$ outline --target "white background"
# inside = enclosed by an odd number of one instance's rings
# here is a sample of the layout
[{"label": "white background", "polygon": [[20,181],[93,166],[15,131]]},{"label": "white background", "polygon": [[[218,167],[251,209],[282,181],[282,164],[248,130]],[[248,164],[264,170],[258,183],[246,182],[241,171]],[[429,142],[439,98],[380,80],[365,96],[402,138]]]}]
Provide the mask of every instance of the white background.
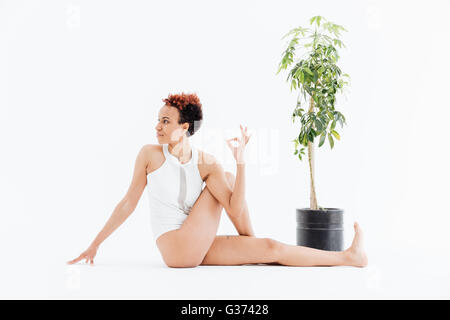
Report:
[{"label": "white background", "polygon": [[[81,298],[85,297],[162,298],[337,298],[341,297],[422,298],[450,298],[448,182],[450,154],[448,150],[449,88],[448,40],[450,1],[75,1],[0,1],[0,213],[0,243],[1,253],[0,298]],[[309,179],[307,162],[297,160],[291,140],[299,133],[299,122],[292,124],[291,115],[299,92],[290,91],[286,71],[275,74],[288,40],[280,38],[295,26],[310,27],[308,20],[317,14],[349,30],[340,36],[347,48],[339,49],[341,70],[351,76],[350,86],[337,99],[336,107],[348,119],[333,150],[326,144],[316,151],[316,189],[320,206],[345,209],[345,242],[348,247],[353,237],[352,223],[357,220],[365,232],[365,241],[370,263],[368,268],[290,268],[281,266],[201,267],[188,270],[172,270],[164,266],[151,234],[146,190],[132,216],[101,245],[93,268],[84,265],[66,266],[65,262],[78,256],[93,240],[129,187],[137,151],[145,144],[156,143],[155,128],[158,112],[169,93],[197,93],[204,107],[204,124],[189,142],[217,156],[226,170],[235,171],[233,160],[224,140],[239,133],[240,122],[254,132],[248,148],[246,197],[256,235],[295,245],[295,209],[309,207]],[[218,234],[236,234],[224,211]]]}]

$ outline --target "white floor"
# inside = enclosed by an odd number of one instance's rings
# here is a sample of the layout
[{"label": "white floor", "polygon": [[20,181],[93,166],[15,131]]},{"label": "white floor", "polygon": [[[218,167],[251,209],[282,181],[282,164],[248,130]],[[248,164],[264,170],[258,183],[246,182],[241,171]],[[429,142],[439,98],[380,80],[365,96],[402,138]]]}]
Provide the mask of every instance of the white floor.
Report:
[{"label": "white floor", "polygon": [[369,267],[364,268],[342,267],[291,267],[270,265],[218,266],[200,266],[196,268],[176,269],[166,267],[156,253],[141,259],[109,257],[98,258],[94,267],[82,264],[68,266],[60,259],[51,261],[33,261],[29,263],[11,264],[5,260],[1,279],[0,298],[7,299],[164,299],[352,299],[450,299],[450,264],[447,256],[439,256],[435,253],[426,255],[415,252],[383,252],[371,252]]}]

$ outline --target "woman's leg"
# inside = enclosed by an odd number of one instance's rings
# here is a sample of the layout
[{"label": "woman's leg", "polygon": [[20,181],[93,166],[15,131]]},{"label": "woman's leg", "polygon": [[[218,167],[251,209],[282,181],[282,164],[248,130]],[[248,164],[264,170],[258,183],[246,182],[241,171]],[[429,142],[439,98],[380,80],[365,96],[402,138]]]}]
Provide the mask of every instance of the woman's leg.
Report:
[{"label": "woman's leg", "polygon": [[217,236],[206,255],[201,264],[204,265],[236,265],[262,263],[279,264],[289,266],[344,266],[344,265],[361,267],[366,266],[368,262],[362,243],[362,232],[357,223],[354,224],[355,234],[351,247],[346,250],[339,252],[329,251],[300,246],[285,244],[269,238],[259,238],[244,236]]},{"label": "woman's leg", "polygon": [[223,207],[210,192],[205,186],[194,204],[188,216],[185,220],[180,229],[170,231],[163,234],[158,238],[156,242],[165,263],[170,267],[194,267],[199,265],[205,256],[215,238],[218,228]]},{"label": "woman's leg", "polygon": [[236,265],[234,264],[274,263],[293,266],[340,265],[347,265],[364,266],[368,263],[362,245],[362,233],[359,227],[355,223],[355,236],[351,247],[345,251],[341,252],[324,251],[305,247],[284,244],[275,240],[264,238],[257,238],[249,236],[216,236],[221,214],[223,207],[205,186],[180,229],[170,231],[160,236],[157,240],[157,245],[166,264],[170,267],[193,267],[203,264]]},{"label": "woman's leg", "polygon": [[[253,236],[255,235],[253,229],[251,225],[247,203],[245,201],[245,205],[242,214],[238,217],[236,217],[228,215],[231,221],[235,227],[239,235],[249,236]],[[233,173],[226,171],[228,172],[225,172],[227,180],[230,185],[231,189],[234,190],[235,181],[235,177]]]},{"label": "woman's leg", "polygon": [[[223,207],[211,193],[206,186],[202,191],[183,224],[180,229],[170,231],[160,236],[157,240],[157,245],[165,262],[168,266],[181,267],[192,267],[200,264],[214,240],[216,235]],[[239,234],[253,236],[254,234],[250,224],[247,203],[242,214],[239,218],[230,217]],[[234,189],[235,176],[230,172],[225,172],[229,183]]]}]

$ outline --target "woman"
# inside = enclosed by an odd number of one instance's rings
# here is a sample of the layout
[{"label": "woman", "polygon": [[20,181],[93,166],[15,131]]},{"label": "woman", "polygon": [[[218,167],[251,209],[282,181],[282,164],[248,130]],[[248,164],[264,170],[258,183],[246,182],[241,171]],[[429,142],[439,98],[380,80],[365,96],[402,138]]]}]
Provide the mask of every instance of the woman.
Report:
[{"label": "woman", "polygon": [[[236,162],[236,176],[229,172],[225,172],[213,155],[201,151],[190,145],[188,137],[192,136],[199,128],[203,120],[202,106],[196,94],[182,94],[169,95],[160,111],[156,128],[158,145],[146,145],[142,147],[136,159],[133,178],[127,193],[117,206],[103,228],[86,251],[67,263],[72,264],[84,259],[88,263],[92,264],[100,244],[129,217],[136,207],[146,185],[148,190],[153,235],[164,262],[169,267],[194,267],[200,265],[233,265],[265,263],[292,266],[333,266],[344,265],[362,267],[367,266],[367,258],[362,245],[362,232],[357,223],[354,224],[355,234],[351,247],[341,252],[325,251],[307,247],[285,244],[269,238],[256,238],[250,222],[248,209],[245,199],[245,147],[250,138],[245,127],[241,127],[241,139],[235,138],[226,140]],[[223,208],[238,231],[238,236],[216,235]],[[202,188],[204,181],[207,185]],[[235,141],[237,146],[231,144]]]}]

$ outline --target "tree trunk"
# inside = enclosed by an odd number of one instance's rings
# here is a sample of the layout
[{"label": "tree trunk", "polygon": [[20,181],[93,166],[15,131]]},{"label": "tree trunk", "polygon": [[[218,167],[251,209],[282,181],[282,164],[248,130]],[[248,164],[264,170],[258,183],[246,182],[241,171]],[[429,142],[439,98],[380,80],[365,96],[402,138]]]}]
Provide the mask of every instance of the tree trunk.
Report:
[{"label": "tree trunk", "polygon": [[[310,190],[310,209],[314,210],[318,210],[317,199],[315,190],[314,175],[314,144],[310,141],[308,141],[308,159],[310,170],[310,183],[311,181]],[[309,112],[313,112],[314,105],[314,101],[311,97]],[[313,127],[314,129],[314,124]]]}]

